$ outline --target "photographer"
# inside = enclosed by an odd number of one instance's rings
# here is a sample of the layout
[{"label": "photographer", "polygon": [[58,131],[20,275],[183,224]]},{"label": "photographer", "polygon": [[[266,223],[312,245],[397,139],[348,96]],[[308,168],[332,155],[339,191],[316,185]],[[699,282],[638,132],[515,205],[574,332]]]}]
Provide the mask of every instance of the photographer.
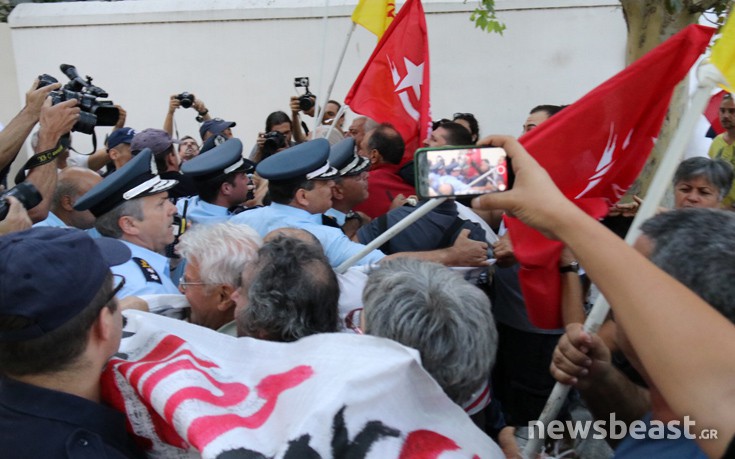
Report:
[{"label": "photographer", "polygon": [[255,149],[250,158],[253,162],[257,163],[266,158],[286,148],[288,148],[296,144],[292,138],[292,124],[291,120],[285,112],[277,111],[268,115],[265,124],[265,131],[258,134],[257,144]]},{"label": "photographer", "polygon": [[163,130],[173,137],[174,133],[173,124],[174,113],[179,108],[193,108],[198,114],[197,121],[202,122],[212,119],[203,101],[197,98],[192,94],[185,92],[180,94],[175,94],[170,96],[168,111],[163,124]]}]

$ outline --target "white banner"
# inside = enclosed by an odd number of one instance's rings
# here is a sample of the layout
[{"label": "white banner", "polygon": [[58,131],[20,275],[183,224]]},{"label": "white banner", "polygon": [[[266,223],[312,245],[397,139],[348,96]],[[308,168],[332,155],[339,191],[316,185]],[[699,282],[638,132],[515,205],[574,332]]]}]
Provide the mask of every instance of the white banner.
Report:
[{"label": "white banner", "polygon": [[119,355],[112,359],[103,376],[103,396],[108,403],[127,414],[132,430],[151,457],[172,458],[195,457],[216,458],[443,458],[502,458],[502,453],[496,444],[476,427],[460,407],[454,404],[421,366],[417,352],[387,339],[340,333],[311,336],[294,343],[278,343],[245,338],[233,338],[199,326],[139,311],[125,311],[127,321]]}]

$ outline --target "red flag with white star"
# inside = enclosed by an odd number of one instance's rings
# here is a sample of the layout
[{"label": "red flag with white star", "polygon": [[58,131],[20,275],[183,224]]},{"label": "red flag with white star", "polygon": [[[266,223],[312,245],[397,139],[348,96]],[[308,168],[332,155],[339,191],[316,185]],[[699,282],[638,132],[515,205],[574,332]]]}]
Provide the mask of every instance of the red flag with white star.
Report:
[{"label": "red flag with white star", "polygon": [[355,112],[369,117],[379,122],[390,122],[400,133],[407,145],[402,164],[412,159],[415,150],[428,135],[431,123],[429,95],[429,57],[427,31],[424,12],[420,0],[407,0],[377,45],[372,55],[345,98],[345,103]]},{"label": "red flag with white star", "polygon": [[[692,25],[683,30],[577,101],[519,139],[522,144],[547,172],[565,195],[596,218],[604,216],[610,204],[617,202],[637,178],[652,150],[667,111],[674,89],[705,50],[714,32],[714,28]],[[561,242],[548,240],[540,233],[513,218],[506,218],[516,257],[522,265],[519,276],[529,318],[537,326],[543,328],[561,328],[559,256],[562,248]]]}]

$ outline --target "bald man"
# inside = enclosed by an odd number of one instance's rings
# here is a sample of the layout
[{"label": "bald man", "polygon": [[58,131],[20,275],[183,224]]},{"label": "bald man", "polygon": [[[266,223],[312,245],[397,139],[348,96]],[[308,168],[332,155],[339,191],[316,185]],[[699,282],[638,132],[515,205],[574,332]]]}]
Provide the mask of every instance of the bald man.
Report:
[{"label": "bald man", "polygon": [[78,211],[73,208],[78,198],[85,194],[102,180],[99,174],[87,168],[71,166],[59,171],[56,188],[54,193],[48,218],[34,225],[35,226],[68,227],[74,227],[85,230],[93,227],[96,219],[89,210]]}]

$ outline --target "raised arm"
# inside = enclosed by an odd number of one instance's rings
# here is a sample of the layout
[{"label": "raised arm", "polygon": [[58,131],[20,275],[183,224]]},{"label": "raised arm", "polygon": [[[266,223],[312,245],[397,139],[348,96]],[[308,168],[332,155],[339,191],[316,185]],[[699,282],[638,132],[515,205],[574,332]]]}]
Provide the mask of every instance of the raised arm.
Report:
[{"label": "raised arm", "polygon": [[697,420],[697,428],[714,428],[719,430],[717,440],[698,440],[701,447],[711,456],[722,456],[735,432],[735,361],[725,349],[735,349],[735,326],[690,290],[655,266],[648,260],[564,197],[547,174],[514,138],[491,135],[481,143],[505,148],[511,158],[516,176],[514,189],[503,193],[488,194],[477,198],[477,207],[504,209],[544,234],[563,240],[577,256],[580,262],[612,307],[619,325],[623,327],[631,343],[650,376],[672,409],[681,416],[689,415]]}]

